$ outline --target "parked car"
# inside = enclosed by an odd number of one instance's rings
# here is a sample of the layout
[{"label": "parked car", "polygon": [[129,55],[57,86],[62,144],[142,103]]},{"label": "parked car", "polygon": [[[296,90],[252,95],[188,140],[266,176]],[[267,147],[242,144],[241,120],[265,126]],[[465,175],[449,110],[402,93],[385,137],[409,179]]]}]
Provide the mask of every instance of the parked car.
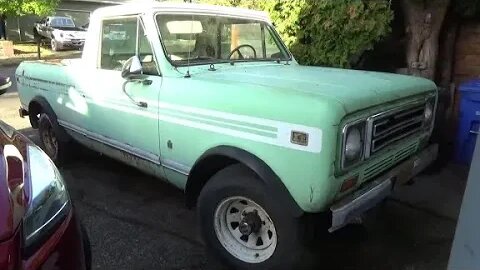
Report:
[{"label": "parked car", "polygon": [[42,150],[21,134],[0,120],[0,269],[11,270],[86,270],[91,268],[90,246],[87,233],[82,228],[76,215],[64,182],[61,175],[52,161]]},{"label": "parked car", "polygon": [[0,95],[4,94],[12,84],[10,77],[8,77],[0,75]]},{"label": "parked car", "polygon": [[402,75],[299,65],[285,46],[265,13],[243,9],[193,4],[146,3],[97,9],[92,15],[82,59],[59,62],[23,62],[16,71],[21,103],[20,116],[29,116],[32,127],[38,128],[47,153],[55,162],[65,162],[69,157],[70,142],[74,141],[167,181],[184,190],[188,206],[196,206],[202,234],[209,249],[234,269],[295,269],[305,249],[306,226],[312,226],[305,217],[317,214],[326,219],[327,226],[316,228],[331,232],[342,228],[390,195],[394,187],[404,184],[430,164],[437,156],[437,146],[429,144],[435,113],[437,89],[434,83],[425,79]]},{"label": "parked car", "polygon": [[79,49],[83,47],[85,41],[85,37],[86,29],[76,26],[72,18],[68,17],[52,16],[43,19],[37,23],[35,23],[33,31],[35,39],[46,39],[50,41],[50,44],[53,51],[61,50],[67,48]]}]

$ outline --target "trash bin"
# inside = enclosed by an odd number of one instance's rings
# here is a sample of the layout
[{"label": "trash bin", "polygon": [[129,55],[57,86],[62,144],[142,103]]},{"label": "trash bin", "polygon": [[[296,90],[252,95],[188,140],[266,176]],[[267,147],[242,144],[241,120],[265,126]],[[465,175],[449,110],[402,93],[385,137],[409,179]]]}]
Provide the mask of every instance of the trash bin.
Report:
[{"label": "trash bin", "polygon": [[459,124],[456,142],[456,153],[455,158],[458,163],[467,164],[471,162],[477,138],[480,134],[480,79],[475,79],[462,84],[459,86],[460,94],[460,105]]}]

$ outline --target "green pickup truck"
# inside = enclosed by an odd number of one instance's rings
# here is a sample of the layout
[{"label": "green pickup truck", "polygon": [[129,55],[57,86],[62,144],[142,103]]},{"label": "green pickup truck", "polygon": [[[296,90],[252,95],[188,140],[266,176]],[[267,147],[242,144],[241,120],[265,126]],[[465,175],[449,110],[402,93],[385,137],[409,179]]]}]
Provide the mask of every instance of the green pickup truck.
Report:
[{"label": "green pickup truck", "polygon": [[21,103],[20,115],[29,117],[33,128],[38,128],[43,148],[55,162],[62,163],[71,156],[71,143],[76,142],[162,179],[185,191],[187,206],[197,208],[201,233],[209,249],[234,269],[265,269],[292,268],[299,262],[304,246],[308,224],[306,216],[320,216],[328,220],[322,230],[332,232],[356,220],[390,194],[396,186],[403,184],[431,164],[437,155],[437,146],[429,144],[435,116],[437,89],[434,83],[425,79],[401,75],[298,65],[265,13],[251,10],[192,4],[149,3],[102,8],[92,14],[82,58],[77,60],[23,62],[16,71]]}]

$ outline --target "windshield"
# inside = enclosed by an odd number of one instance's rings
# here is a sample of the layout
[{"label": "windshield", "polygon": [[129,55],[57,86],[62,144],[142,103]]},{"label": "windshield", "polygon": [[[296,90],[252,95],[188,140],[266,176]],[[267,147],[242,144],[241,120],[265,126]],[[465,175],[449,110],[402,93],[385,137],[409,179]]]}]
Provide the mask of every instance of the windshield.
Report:
[{"label": "windshield", "polygon": [[53,17],[50,22],[50,25],[53,27],[75,27],[75,25],[72,19],[67,17]]},{"label": "windshield", "polygon": [[208,15],[165,15],[161,14],[157,16],[157,23],[159,28],[163,46],[170,61],[174,64],[178,65],[212,63],[220,62],[241,61],[284,60],[288,60],[290,56],[282,43],[271,27],[265,22],[254,20]]}]

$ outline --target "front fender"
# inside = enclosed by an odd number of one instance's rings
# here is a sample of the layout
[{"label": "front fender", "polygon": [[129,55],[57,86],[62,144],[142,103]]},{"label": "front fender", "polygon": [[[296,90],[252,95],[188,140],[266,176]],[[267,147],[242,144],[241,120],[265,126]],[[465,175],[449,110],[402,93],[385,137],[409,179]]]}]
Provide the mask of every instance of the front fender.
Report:
[{"label": "front fender", "polygon": [[290,212],[292,216],[298,217],[302,215],[304,212],[296,202],[278,175],[262,160],[253,154],[244,150],[230,146],[217,146],[205,152],[197,161],[190,172],[186,187],[187,198],[188,194],[195,193],[195,189],[199,192],[208,179],[203,181],[196,179],[196,176],[200,175],[205,161],[212,157],[221,157],[224,159],[229,159],[241,163],[250,169],[258,175],[261,181],[265,184],[271,195],[283,208]]}]

